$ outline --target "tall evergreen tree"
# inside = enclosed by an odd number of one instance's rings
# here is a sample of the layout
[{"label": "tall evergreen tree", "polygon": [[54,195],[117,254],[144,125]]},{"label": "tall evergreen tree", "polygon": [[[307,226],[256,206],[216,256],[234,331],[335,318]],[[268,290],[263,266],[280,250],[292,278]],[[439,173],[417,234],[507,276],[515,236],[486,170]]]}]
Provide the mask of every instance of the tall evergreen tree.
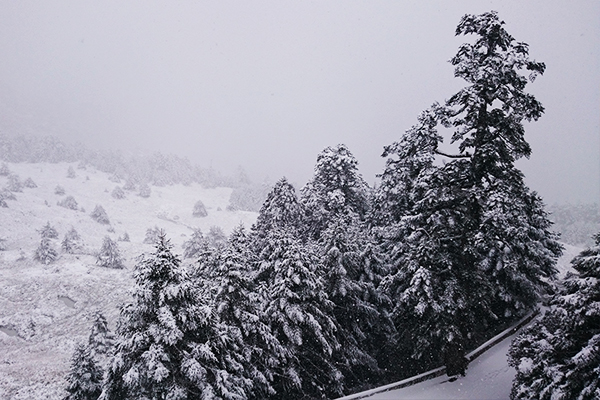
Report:
[{"label": "tall evergreen tree", "polygon": [[317,273],[324,278],[326,292],[334,305],[332,314],[338,326],[336,337],[340,345],[334,356],[336,364],[345,377],[345,384],[348,389],[374,383],[383,376],[376,359],[386,337],[393,333],[393,326],[388,317],[389,299],[376,288],[384,269],[373,241],[358,219],[338,218],[321,234],[319,244],[321,264]]},{"label": "tall evergreen tree", "polygon": [[266,297],[265,318],[279,342],[288,350],[285,361],[276,371],[273,385],[280,398],[293,399],[334,397],[342,394],[343,378],[333,359],[334,352],[338,350],[340,345],[336,337],[337,325],[332,315],[333,303],[329,300],[322,277],[316,273],[319,261],[315,248],[309,244],[302,244],[289,230],[279,229],[272,229],[264,241],[265,245],[260,255],[260,264],[259,279]]},{"label": "tall evergreen tree", "polygon": [[305,229],[307,229],[310,237],[318,238],[322,232],[338,215],[352,213],[357,215],[361,218],[366,214],[368,207],[369,188],[358,171],[358,162],[345,145],[341,144],[334,147],[327,147],[318,156],[313,177],[302,190],[301,198],[306,214]]},{"label": "tall evergreen tree", "polygon": [[269,232],[277,230],[287,230],[297,235],[301,225],[303,211],[296,194],[295,188],[284,177],[276,183],[263,204],[260,211],[255,224],[252,226],[252,230],[254,241],[258,242],[257,248],[261,249]]},{"label": "tall evergreen tree", "polygon": [[256,262],[254,254],[251,250],[250,240],[243,226],[238,226],[231,234],[227,244],[219,253],[212,279],[216,283],[215,308],[221,321],[239,330],[241,336],[246,344],[245,349],[245,357],[246,362],[244,366],[246,373],[254,382],[254,389],[253,394],[258,400],[276,394],[271,384],[274,379],[275,370],[285,359],[286,350],[272,333],[270,328],[265,322],[263,309],[264,299],[258,291],[255,279],[256,272],[253,266]]},{"label": "tall evergreen tree", "polygon": [[[526,69],[531,80],[544,72],[544,64],[529,60],[527,44],[517,42],[507,33],[494,11],[477,16],[465,14],[455,31],[457,35],[476,34],[475,42],[463,44],[451,62],[455,67],[455,75],[469,83],[443,105],[435,104],[420,116],[417,124],[397,143],[385,148],[384,156],[389,157],[376,198],[377,204],[372,220],[381,225],[388,253],[397,272],[386,279],[383,286],[396,303],[395,314],[397,323],[407,328],[409,342],[414,343],[412,357],[430,359],[424,364],[445,361],[449,374],[464,372],[464,351],[488,332],[523,315],[535,306],[546,277],[553,276],[555,260],[561,253],[561,247],[552,233],[541,199],[524,184],[523,174],[514,166],[516,159],[530,156],[531,150],[524,137],[523,121],[538,120],[544,109],[534,97],[524,91],[528,78],[520,73]],[[444,132],[437,128],[451,130],[450,146],[456,151],[443,150]]]},{"label": "tall evergreen tree", "polygon": [[511,399],[573,399],[590,400],[600,398],[600,233],[595,236],[595,246],[580,253],[571,263],[578,273],[567,277],[559,292],[552,298],[550,308],[543,317],[528,327],[512,342],[509,354],[509,364],[517,370],[511,393]]},{"label": "tall evergreen tree", "polygon": [[115,354],[106,375],[101,399],[207,399],[246,399],[252,388],[252,381],[243,376],[243,344],[236,332],[217,320],[206,299],[199,296],[178,257],[171,252],[172,247],[165,237],[161,236],[154,253],[142,257],[136,267],[134,274],[136,284],[133,294],[134,303],[124,306],[121,311]]}]

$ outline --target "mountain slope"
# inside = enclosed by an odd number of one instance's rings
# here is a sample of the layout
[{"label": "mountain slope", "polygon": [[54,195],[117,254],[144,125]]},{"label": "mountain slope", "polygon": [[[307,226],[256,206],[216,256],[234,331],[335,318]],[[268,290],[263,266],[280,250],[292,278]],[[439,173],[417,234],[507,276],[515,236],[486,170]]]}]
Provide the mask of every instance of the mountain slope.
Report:
[{"label": "mountain slope", "polygon": [[[181,244],[191,236],[192,228],[199,227],[206,233],[211,226],[220,226],[226,233],[242,222],[247,228],[255,221],[256,213],[226,210],[231,192],[229,188],[203,189],[199,184],[152,187],[150,198],[137,197],[136,191],[125,191],[125,199],[117,199],[111,196],[113,189],[124,184],[110,181],[108,175],[90,168],[77,170],[74,164],[54,164],[8,164],[11,173],[18,175],[21,182],[30,177],[38,186],[14,193],[16,200],[7,200],[8,208],[0,208],[0,237],[5,238],[5,250],[0,253],[0,398],[23,399],[56,399],[62,396],[71,355],[76,343],[87,340],[94,312],[100,309],[108,319],[110,328],[114,331],[120,305],[130,300],[128,291],[132,284],[131,271],[138,255],[153,250],[151,245],[143,243],[147,229],[157,226],[165,230],[175,246],[176,252],[182,253]],[[127,232],[131,242],[117,241],[125,260],[126,270],[112,270],[96,266],[94,253],[99,249],[106,234],[116,241]],[[58,230],[59,238],[53,241],[60,254],[56,262],[45,265],[34,260],[33,255],[40,242],[39,230],[48,222]],[[60,251],[60,241],[72,226],[82,237],[84,249],[76,254],[65,254]],[[90,217],[90,213],[97,204],[105,209],[110,220],[110,225],[99,224]],[[206,207],[208,215],[202,218],[192,217],[193,206],[200,199]],[[68,196],[72,196],[78,204],[79,210],[67,209],[56,204]],[[75,178],[66,178],[69,165],[75,169]],[[7,186],[8,177],[0,175],[0,188]],[[57,184],[64,189],[65,195],[54,194]]]}]

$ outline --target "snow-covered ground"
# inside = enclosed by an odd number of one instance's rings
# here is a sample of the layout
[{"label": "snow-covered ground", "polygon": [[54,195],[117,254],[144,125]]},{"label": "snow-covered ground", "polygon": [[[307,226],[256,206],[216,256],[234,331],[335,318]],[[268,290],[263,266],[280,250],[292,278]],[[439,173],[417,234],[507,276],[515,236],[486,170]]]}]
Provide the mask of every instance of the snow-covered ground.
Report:
[{"label": "snow-covered ground", "polygon": [[[66,178],[69,164],[54,164],[7,164],[12,172],[18,174],[22,182],[30,176],[38,186],[15,193],[16,200],[7,200],[8,208],[0,208],[0,238],[5,238],[6,251],[0,251],[0,399],[58,399],[62,397],[65,378],[76,343],[86,341],[89,334],[94,311],[101,310],[107,318],[110,328],[114,331],[120,305],[129,301],[129,290],[132,285],[131,273],[137,256],[144,252],[152,251],[152,246],[144,243],[146,229],[156,226],[164,229],[174,245],[175,253],[182,254],[181,244],[190,237],[194,227],[200,227],[206,234],[211,226],[220,226],[226,233],[242,222],[248,229],[256,219],[256,213],[226,210],[232,189],[226,188],[205,189],[196,184],[153,187],[150,198],[142,198],[127,190],[125,199],[115,199],[110,195],[113,189],[124,184],[110,181],[107,175],[91,168],[79,169],[73,164],[77,177]],[[41,241],[38,231],[48,222],[60,233],[54,244],[57,250],[65,233],[73,226],[81,236],[86,249],[79,254],[66,254],[59,252],[59,260],[46,266],[33,260],[33,253]],[[117,241],[125,260],[126,270],[111,270],[96,266],[94,254],[101,246],[103,237],[108,234],[114,241],[127,232],[131,242]],[[89,214],[98,203],[105,209],[110,220],[110,226],[96,223]],[[73,210],[58,206],[57,202],[69,195],[74,197],[81,209]],[[193,206],[200,199],[206,207],[209,216],[202,218],[192,217]],[[65,189],[65,195],[54,194],[57,184]],[[0,175],[0,189],[6,186],[7,178]]]}]

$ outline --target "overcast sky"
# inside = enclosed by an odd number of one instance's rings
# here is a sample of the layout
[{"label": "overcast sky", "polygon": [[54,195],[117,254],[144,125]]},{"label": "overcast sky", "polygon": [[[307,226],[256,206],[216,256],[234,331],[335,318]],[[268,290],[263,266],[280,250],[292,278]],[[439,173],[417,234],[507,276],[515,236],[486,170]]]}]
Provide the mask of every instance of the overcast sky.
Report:
[{"label": "overcast sky", "polygon": [[600,1],[554,1],[306,1],[16,1],[0,0],[0,131],[7,133],[51,134],[68,141],[79,140],[90,146],[173,153],[188,157],[194,163],[230,172],[241,164],[255,180],[286,176],[300,187],[310,176],[318,153],[327,146],[345,142],[358,160],[364,177],[371,185],[383,168],[382,149],[414,124],[418,113],[435,101],[443,102],[464,84],[454,76],[449,60],[466,38],[453,36],[461,15],[496,10],[515,40],[529,43],[532,58],[546,63],[548,72],[527,87],[546,107],[545,116],[525,128],[534,152],[531,159],[519,163],[531,188],[538,191],[549,203],[600,200]]}]

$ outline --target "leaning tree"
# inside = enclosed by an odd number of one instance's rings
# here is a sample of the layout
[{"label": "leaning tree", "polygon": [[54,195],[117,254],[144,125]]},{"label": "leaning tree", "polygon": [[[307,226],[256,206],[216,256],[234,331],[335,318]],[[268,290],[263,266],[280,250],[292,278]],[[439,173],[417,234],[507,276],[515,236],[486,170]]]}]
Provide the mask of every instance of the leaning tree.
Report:
[{"label": "leaning tree", "polygon": [[372,214],[374,223],[380,224],[387,250],[394,263],[395,272],[383,282],[383,286],[395,301],[394,315],[399,329],[408,338],[407,356],[419,359],[423,365],[445,362],[449,374],[465,373],[465,350],[491,331],[520,317],[536,306],[545,278],[554,275],[554,263],[562,250],[555,235],[549,231],[550,225],[540,197],[525,185],[523,173],[515,167],[516,160],[530,155],[531,149],[524,136],[523,121],[537,120],[544,110],[541,104],[524,90],[527,83],[545,71],[545,64],[529,59],[528,44],[517,41],[505,30],[495,11],[479,15],[464,15],[455,31],[457,35],[475,35],[475,41],[461,45],[451,62],[455,67],[455,76],[464,79],[467,85],[442,104],[437,103],[421,114],[416,125],[397,142],[385,148],[384,157],[388,157]]}]

